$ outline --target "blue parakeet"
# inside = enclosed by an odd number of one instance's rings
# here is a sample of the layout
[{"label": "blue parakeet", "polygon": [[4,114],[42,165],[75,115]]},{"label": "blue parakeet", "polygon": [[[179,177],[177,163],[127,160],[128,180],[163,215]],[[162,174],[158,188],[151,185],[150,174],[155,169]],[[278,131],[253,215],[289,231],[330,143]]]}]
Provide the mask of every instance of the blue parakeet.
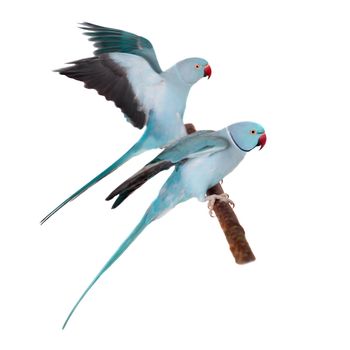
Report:
[{"label": "blue parakeet", "polygon": [[[205,195],[207,190],[216,184],[233,170],[242,160],[248,152],[258,146],[263,147],[266,142],[266,135],[262,126],[253,122],[240,122],[229,126],[219,131],[200,131],[182,138],[168,147],[153,160],[114,190],[106,199],[110,200],[118,196],[112,208],[117,207],[134,191],[159,172],[175,166],[174,170],[162,187],[157,197],[151,204],[142,218],[135,228],[99,272],[74,306],[63,325],[63,329],[78,305],[96,282],[102,275],[124,252],[136,238],[151,222],[160,217],[180,203],[194,197],[202,201],[212,199]],[[228,200],[227,196],[222,196],[221,200]]]},{"label": "blue parakeet", "polygon": [[43,223],[64,206],[133,157],[145,151],[156,148],[162,148],[174,141],[186,135],[183,119],[188,94],[192,86],[202,78],[211,76],[211,68],[206,60],[199,58],[188,58],[177,63],[169,69],[162,72],[152,45],[147,39],[125,31],[99,26],[89,23],[83,23],[82,28],[97,49],[94,57],[73,61],[70,66],[57,70],[62,75],[84,82],[86,88],[95,90],[122,110],[127,120],[134,126],[141,129],[146,125],[146,129],[139,141],[115,162],[89,182],[65,200],[40,222]]}]

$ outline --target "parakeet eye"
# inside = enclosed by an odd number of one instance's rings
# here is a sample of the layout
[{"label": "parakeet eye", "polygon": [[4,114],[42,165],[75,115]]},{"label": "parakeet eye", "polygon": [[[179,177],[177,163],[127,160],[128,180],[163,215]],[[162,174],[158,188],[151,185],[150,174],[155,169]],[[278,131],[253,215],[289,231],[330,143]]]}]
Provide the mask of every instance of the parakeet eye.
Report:
[{"label": "parakeet eye", "polygon": [[255,133],[256,135],[256,130],[254,129],[252,130],[250,130],[250,134],[254,135]]},{"label": "parakeet eye", "polygon": [[195,68],[198,69],[199,69],[200,65],[199,64],[195,64]]}]

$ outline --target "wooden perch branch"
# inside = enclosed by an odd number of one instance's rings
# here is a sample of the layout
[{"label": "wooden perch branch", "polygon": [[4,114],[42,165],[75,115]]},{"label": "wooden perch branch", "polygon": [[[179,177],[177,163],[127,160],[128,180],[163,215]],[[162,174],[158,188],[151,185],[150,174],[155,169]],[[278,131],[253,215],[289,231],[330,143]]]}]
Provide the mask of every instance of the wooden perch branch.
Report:
[{"label": "wooden perch branch", "polygon": [[[230,204],[223,201],[217,200],[214,205],[213,209],[218,220],[225,235],[229,245],[231,251],[234,257],[237,264],[243,264],[251,262],[255,260],[255,257],[253,253],[245,236],[245,232],[243,228],[240,224],[236,215]],[[207,191],[207,195],[220,194],[224,193],[223,187],[219,184],[217,184],[211,188]],[[187,133],[190,134],[196,131],[196,130],[193,124],[185,124]]]}]

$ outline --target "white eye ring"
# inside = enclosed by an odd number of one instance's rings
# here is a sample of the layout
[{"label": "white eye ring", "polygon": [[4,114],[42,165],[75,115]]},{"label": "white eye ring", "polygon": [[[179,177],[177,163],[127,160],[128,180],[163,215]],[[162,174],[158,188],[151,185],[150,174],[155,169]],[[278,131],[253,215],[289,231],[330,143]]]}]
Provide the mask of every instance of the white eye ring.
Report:
[{"label": "white eye ring", "polygon": [[199,64],[195,64],[195,68],[198,69],[200,68],[200,65]]},{"label": "white eye ring", "polygon": [[256,130],[254,129],[252,130],[250,130],[250,134],[255,135],[256,134]]}]

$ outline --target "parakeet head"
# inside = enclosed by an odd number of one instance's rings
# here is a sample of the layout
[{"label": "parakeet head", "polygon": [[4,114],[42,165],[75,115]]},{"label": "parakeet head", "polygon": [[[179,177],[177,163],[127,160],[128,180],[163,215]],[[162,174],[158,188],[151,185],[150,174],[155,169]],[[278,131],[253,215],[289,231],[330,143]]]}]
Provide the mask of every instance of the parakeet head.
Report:
[{"label": "parakeet head", "polygon": [[234,143],[243,151],[247,152],[253,149],[259,145],[261,150],[266,142],[266,136],[264,128],[260,125],[254,122],[240,122],[231,125],[227,128]]},{"label": "parakeet head", "polygon": [[183,81],[189,84],[193,84],[202,78],[206,77],[210,78],[211,74],[211,68],[207,61],[201,58],[188,58],[177,63],[176,66],[179,74]]}]

